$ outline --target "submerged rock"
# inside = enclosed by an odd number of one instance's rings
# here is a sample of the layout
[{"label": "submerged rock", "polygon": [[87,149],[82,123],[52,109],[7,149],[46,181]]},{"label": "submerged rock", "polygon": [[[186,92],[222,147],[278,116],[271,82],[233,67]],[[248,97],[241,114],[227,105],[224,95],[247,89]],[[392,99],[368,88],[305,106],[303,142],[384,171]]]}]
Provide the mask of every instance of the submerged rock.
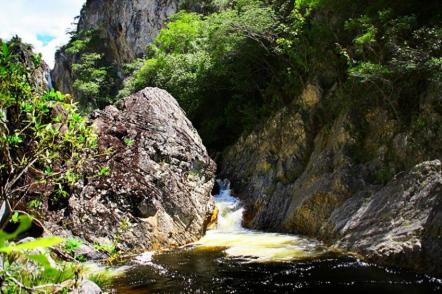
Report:
[{"label": "submerged rock", "polygon": [[87,181],[78,189],[78,193],[70,198],[62,219],[57,220],[76,235],[92,242],[110,246],[115,242],[122,249],[148,250],[182,245],[196,240],[202,236],[214,210],[211,192],[214,184],[215,164],[210,158],[199,136],[174,98],[165,91],[157,88],[147,88],[93,114],[91,119],[98,135],[99,156],[87,164],[85,173]]}]

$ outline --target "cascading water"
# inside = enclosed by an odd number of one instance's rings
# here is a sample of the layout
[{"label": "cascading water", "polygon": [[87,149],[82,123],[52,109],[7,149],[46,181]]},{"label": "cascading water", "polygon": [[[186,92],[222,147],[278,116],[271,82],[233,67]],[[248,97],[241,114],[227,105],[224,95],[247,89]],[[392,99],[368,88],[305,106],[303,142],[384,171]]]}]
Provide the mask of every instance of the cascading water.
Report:
[{"label": "cascading water", "polygon": [[207,231],[206,235],[202,239],[195,244],[205,249],[214,248],[225,248],[224,252],[231,257],[236,257],[255,262],[286,261],[306,258],[316,256],[324,252],[324,248],[319,242],[295,235],[290,235],[274,233],[268,233],[251,230],[242,227],[243,208],[239,200],[231,195],[230,184],[227,180],[217,182],[220,187],[220,193],[215,196],[216,205],[219,211],[217,225],[215,229]]},{"label": "cascading water", "polygon": [[352,257],[328,251],[321,243],[301,236],[262,232],[246,229],[241,226],[243,210],[240,201],[232,196],[228,181],[218,181],[221,189],[215,199],[219,214],[216,228],[208,231],[201,240],[189,246],[170,251],[157,253],[147,252],[135,260],[136,265],[129,268],[121,279],[114,285],[118,293],[265,293],[291,293],[295,292],[328,293],[332,292],[347,293],[361,292],[366,293],[424,293],[440,291],[442,287],[442,281],[436,278],[365,263]]}]

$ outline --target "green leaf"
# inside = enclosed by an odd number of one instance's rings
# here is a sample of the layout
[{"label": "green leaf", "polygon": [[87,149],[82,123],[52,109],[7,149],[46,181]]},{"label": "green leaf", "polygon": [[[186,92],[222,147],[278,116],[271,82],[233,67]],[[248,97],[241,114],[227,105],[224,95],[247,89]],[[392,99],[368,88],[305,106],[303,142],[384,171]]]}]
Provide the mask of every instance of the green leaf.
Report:
[{"label": "green leaf", "polygon": [[98,176],[105,176],[109,173],[110,169],[109,167],[101,167],[98,173]]},{"label": "green leaf", "polygon": [[82,241],[74,238],[71,238],[66,241],[65,242],[64,246],[64,250],[71,254],[71,253],[77,249],[79,249],[82,245],[83,244]]},{"label": "green leaf", "polygon": [[50,247],[55,246],[63,242],[64,239],[59,237],[47,237],[45,238],[41,238],[31,241],[19,244],[18,245],[12,244],[8,246],[0,248],[0,252],[8,253],[15,252],[21,252],[29,250],[33,250],[41,248],[46,248]]},{"label": "green leaf", "polygon": [[51,269],[53,268],[48,258],[45,254],[41,253],[39,254],[30,254],[26,256],[29,259],[35,262],[41,266],[46,270]]},{"label": "green leaf", "polygon": [[2,45],[2,52],[4,57],[9,57],[9,48],[6,42],[3,42]]},{"label": "green leaf", "polygon": [[46,167],[45,171],[44,172],[47,177],[48,175],[48,177],[53,175],[53,172],[52,167]]},{"label": "green leaf", "polygon": [[15,135],[10,135],[6,136],[6,140],[9,144],[13,145],[17,145],[23,142],[23,138],[19,135],[17,134],[13,134]]},{"label": "green leaf", "polygon": [[5,243],[5,241],[6,241],[14,239],[20,234],[24,232],[30,228],[32,223],[32,219],[28,216],[20,216],[19,219],[20,223],[17,229],[12,233],[7,233],[3,231],[0,231],[0,251],[3,247]]},{"label": "green leaf", "polygon": [[19,221],[19,213],[16,211],[11,217],[11,222],[16,223],[20,222]]},{"label": "green leaf", "polygon": [[129,138],[124,138],[124,143],[128,146],[130,147],[131,146],[134,144],[134,140],[133,140]]},{"label": "green leaf", "polygon": [[27,102],[23,102],[21,105],[21,110],[24,112],[28,113],[32,112],[33,108],[33,105],[32,104]]}]

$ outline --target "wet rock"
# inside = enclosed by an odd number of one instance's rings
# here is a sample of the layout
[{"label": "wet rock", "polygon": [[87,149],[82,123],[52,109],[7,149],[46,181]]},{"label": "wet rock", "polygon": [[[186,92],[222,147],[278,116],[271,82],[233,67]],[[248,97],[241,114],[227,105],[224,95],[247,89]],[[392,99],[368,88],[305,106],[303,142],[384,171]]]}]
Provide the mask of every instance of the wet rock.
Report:
[{"label": "wet rock", "polygon": [[197,240],[204,232],[214,208],[211,192],[214,184],[215,164],[210,158],[199,136],[174,98],[164,90],[153,88],[147,88],[139,92],[93,114],[92,122],[98,135],[98,147],[100,155],[86,165],[85,176],[86,180],[69,200],[68,206],[62,218],[52,220],[69,229],[74,235],[79,236],[92,243],[117,243],[119,249],[140,251],[181,245]]}]

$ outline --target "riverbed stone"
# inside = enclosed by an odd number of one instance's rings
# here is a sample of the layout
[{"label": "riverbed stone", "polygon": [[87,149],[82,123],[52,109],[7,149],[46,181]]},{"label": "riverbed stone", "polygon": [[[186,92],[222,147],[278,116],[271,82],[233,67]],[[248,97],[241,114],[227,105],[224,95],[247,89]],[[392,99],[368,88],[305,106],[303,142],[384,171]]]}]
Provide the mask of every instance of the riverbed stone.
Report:
[{"label": "riverbed stone", "polygon": [[73,290],[72,293],[75,294],[99,294],[103,293],[99,286],[93,282],[89,280],[85,279],[83,279],[80,284],[78,288]]}]

